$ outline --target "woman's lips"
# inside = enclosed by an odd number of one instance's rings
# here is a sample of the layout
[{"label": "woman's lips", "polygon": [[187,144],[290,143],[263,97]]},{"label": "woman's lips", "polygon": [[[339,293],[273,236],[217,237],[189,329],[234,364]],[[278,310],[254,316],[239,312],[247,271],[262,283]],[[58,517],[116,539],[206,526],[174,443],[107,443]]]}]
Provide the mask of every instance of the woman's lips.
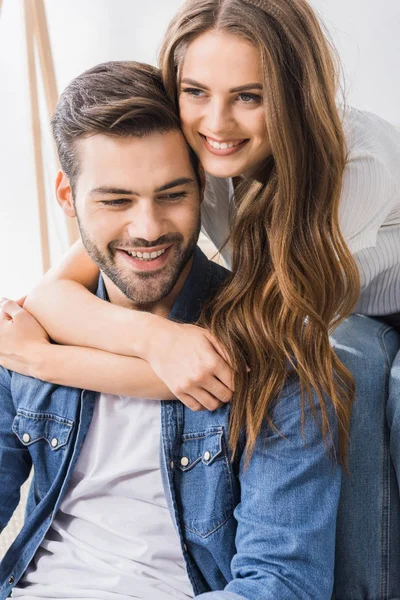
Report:
[{"label": "woman's lips", "polygon": [[206,149],[212,154],[218,156],[229,156],[238,152],[249,142],[249,138],[241,141],[231,140],[226,143],[234,143],[235,145],[229,148],[216,148],[210,144],[205,135],[199,134],[201,138]]}]

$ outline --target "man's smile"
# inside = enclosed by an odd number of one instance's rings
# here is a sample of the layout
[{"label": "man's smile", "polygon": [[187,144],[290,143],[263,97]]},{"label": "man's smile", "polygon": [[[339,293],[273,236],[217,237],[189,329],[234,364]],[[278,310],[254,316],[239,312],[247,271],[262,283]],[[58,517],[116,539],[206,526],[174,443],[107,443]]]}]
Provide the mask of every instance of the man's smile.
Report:
[{"label": "man's smile", "polygon": [[127,262],[137,270],[144,272],[156,271],[162,269],[167,263],[171,253],[170,251],[174,244],[172,244],[165,248],[157,251],[148,249],[141,251],[131,251],[120,249],[116,249],[116,253],[122,256],[125,261]]}]

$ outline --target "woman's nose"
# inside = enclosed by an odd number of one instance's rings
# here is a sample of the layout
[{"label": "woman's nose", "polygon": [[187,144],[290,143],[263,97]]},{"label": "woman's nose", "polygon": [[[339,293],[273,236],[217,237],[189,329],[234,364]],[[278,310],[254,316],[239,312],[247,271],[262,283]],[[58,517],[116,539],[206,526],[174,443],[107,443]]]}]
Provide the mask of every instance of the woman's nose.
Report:
[{"label": "woman's nose", "polygon": [[205,119],[205,125],[209,133],[218,136],[226,136],[232,128],[232,117],[231,108],[224,101],[215,99],[208,104]]}]

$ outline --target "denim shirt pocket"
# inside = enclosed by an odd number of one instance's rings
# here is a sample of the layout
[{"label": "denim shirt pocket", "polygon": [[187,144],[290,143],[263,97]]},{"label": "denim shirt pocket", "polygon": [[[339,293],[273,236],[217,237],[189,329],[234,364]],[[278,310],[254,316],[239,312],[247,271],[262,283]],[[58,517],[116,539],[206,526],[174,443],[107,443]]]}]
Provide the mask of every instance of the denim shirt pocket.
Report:
[{"label": "denim shirt pocket", "polygon": [[224,436],[224,428],[217,426],[201,432],[183,434],[176,463],[177,468],[175,477],[176,489],[180,504],[183,523],[186,529],[204,538],[210,535],[228,521],[234,511],[234,477],[232,467],[230,463]]},{"label": "denim shirt pocket", "polygon": [[33,486],[31,490],[36,504],[44,498],[56,479],[69,455],[67,451],[71,445],[74,422],[70,420],[48,412],[35,412],[24,409],[18,409],[12,425],[12,430],[19,440],[30,452],[34,469]]},{"label": "denim shirt pocket", "polygon": [[51,452],[58,452],[64,448],[67,444],[74,424],[71,420],[48,413],[39,413],[18,409],[16,417],[14,419],[12,428],[22,444],[28,447],[43,441]]}]

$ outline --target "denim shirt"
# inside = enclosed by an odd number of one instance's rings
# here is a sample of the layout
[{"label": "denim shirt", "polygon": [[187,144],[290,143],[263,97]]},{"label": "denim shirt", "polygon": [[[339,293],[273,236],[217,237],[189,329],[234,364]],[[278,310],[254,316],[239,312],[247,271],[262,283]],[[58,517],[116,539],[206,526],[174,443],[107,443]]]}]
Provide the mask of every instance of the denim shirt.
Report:
[{"label": "denim shirt", "polygon": [[[193,412],[178,401],[161,402],[162,441],[160,462],[165,491],[172,518],[178,531],[189,577],[196,596],[204,600],[329,600],[332,593],[336,518],[342,471],[330,455],[310,408],[306,407],[304,430],[302,435],[299,385],[294,378],[288,380],[283,393],[275,405],[273,417],[279,433],[264,426],[247,469],[244,468],[244,437],[234,462],[228,444],[229,404],[213,412]],[[29,492],[24,527],[0,564],[0,599],[7,598],[29,564],[46,534],[65,494],[91,421],[97,395],[93,392],[51,384],[0,368],[0,487],[0,531],[6,526],[19,501],[20,488],[34,466],[34,478]],[[211,262],[197,249],[192,269],[169,316],[176,321],[193,322],[197,319],[203,302],[214,293],[227,275],[223,268]],[[97,294],[107,301],[104,284],[100,278]],[[332,416],[333,432],[337,424]]]}]

